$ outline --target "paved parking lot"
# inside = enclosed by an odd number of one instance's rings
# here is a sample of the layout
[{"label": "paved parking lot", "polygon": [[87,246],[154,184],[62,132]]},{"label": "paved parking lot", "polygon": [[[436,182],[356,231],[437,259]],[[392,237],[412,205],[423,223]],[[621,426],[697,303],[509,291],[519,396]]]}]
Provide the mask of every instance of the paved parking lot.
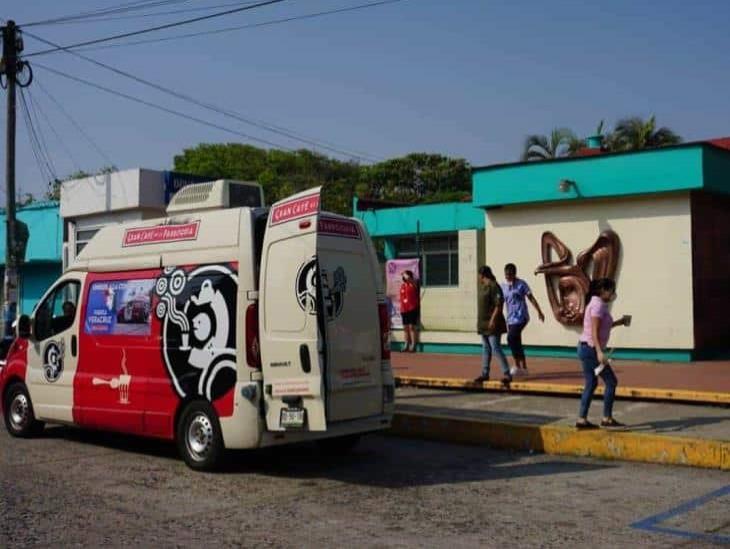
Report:
[{"label": "paved parking lot", "polygon": [[717,471],[540,456],[382,436],[368,437],[351,456],[336,458],[323,457],[312,444],[232,454],[227,470],[217,474],[193,473],[178,460],[171,445],[137,439],[57,427],[48,429],[42,439],[20,441],[0,432],[0,547],[133,545],[163,547],[196,546],[212,543],[223,546],[487,547],[541,546],[545,547],[602,546],[696,547],[730,543],[730,475]]}]

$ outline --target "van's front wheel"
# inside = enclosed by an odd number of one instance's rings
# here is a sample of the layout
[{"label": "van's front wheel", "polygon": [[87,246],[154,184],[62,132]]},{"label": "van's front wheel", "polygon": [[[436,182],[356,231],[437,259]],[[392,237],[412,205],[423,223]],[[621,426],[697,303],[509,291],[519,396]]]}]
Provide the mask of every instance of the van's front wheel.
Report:
[{"label": "van's front wheel", "polygon": [[186,464],[194,470],[208,471],[216,469],[220,462],[224,452],[223,440],[219,421],[216,413],[212,406],[206,401],[195,401],[188,404],[181,414],[178,423],[176,436],[178,449]]},{"label": "van's front wheel", "polygon": [[23,383],[16,382],[8,388],[3,400],[4,404],[4,408],[3,413],[7,430],[11,436],[22,438],[28,438],[40,434],[44,427],[44,423],[37,420],[34,413],[32,403],[26,387]]}]

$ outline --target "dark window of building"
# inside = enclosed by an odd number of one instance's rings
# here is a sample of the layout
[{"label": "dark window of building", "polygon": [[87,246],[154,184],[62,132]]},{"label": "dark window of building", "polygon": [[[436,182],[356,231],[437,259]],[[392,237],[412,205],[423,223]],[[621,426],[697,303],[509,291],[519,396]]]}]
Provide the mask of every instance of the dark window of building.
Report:
[{"label": "dark window of building", "polygon": [[421,284],[428,287],[435,287],[458,286],[459,279],[458,266],[458,233],[418,237],[409,237],[398,239],[396,245],[397,258],[420,258]]}]

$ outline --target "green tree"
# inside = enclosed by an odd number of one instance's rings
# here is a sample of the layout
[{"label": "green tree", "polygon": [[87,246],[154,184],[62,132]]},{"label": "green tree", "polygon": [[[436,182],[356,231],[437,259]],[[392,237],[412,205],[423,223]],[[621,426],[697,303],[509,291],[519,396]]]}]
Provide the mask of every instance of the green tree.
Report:
[{"label": "green tree", "polygon": [[365,195],[374,198],[409,203],[422,203],[466,200],[471,195],[471,169],[466,159],[452,158],[437,154],[415,153],[403,157],[391,159],[374,165],[362,168],[358,194]]},{"label": "green tree", "polygon": [[213,178],[225,178],[257,182],[262,185],[266,201],[270,204],[300,191],[317,186],[322,186],[323,207],[329,211],[348,215],[352,215],[352,200],[355,195],[410,203],[461,200],[469,196],[471,188],[471,176],[469,164],[464,159],[454,159],[435,154],[416,153],[368,166],[338,160],[307,150],[288,151],[260,149],[249,145],[229,143],[225,144],[202,144],[185,150],[174,158],[174,170]]},{"label": "green tree", "polygon": [[568,156],[573,154],[583,147],[583,142],[577,138],[573,131],[567,128],[554,128],[549,136],[538,134],[529,135],[525,140],[521,160],[526,161],[545,160]]},{"label": "green tree", "polygon": [[613,131],[609,135],[606,142],[606,147],[612,151],[626,151],[674,145],[682,142],[682,138],[670,129],[666,127],[656,128],[656,117],[652,115],[649,119],[645,120],[640,117],[630,117],[619,120],[616,124]]}]

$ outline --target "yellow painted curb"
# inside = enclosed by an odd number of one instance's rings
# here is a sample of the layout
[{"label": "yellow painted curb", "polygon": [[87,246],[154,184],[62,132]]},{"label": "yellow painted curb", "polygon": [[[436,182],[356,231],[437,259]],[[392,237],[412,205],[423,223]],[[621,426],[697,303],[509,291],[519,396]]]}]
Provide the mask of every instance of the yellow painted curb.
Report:
[{"label": "yellow painted curb", "polygon": [[[643,400],[658,400],[709,404],[716,405],[721,404],[730,405],[730,393],[722,393],[649,388],[635,388],[618,386],[615,395],[620,398]],[[476,383],[470,380],[458,378],[441,378],[410,376],[396,376],[396,383],[405,386],[411,386],[428,388],[477,389],[507,391],[502,383],[497,381],[490,381],[483,383]],[[583,389],[583,385],[575,385],[512,381],[509,391],[520,393],[534,393],[568,395],[580,395]],[[596,392],[597,396],[603,394],[603,386],[599,386]]]},{"label": "yellow painted curb", "polygon": [[499,448],[540,452],[549,454],[699,467],[730,470],[730,441],[675,437],[650,434],[603,430],[580,431],[564,425],[545,425],[525,424],[457,418],[443,415],[396,412],[392,424],[391,433],[402,436],[468,444],[483,444]]}]

